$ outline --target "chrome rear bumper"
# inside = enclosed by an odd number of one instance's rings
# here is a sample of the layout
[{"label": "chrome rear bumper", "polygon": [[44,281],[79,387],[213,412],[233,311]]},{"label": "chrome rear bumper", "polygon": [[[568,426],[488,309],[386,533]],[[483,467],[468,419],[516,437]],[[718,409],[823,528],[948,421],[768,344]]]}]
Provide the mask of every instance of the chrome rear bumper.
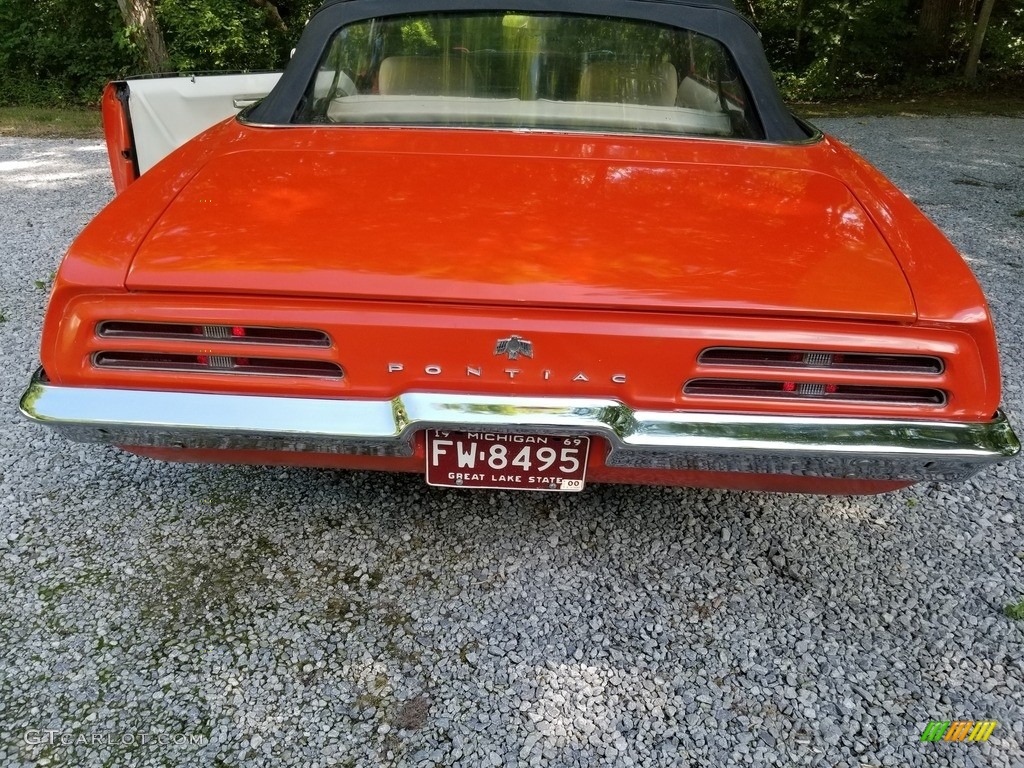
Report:
[{"label": "chrome rear bumper", "polygon": [[588,435],[604,438],[610,447],[605,464],[616,467],[719,471],[857,479],[958,481],[966,479],[989,464],[1006,460],[1019,453],[1020,443],[1002,412],[989,422],[972,423],[879,419],[770,416],[634,410],[614,399],[550,397],[509,397],[411,392],[391,400],[337,400],[53,386],[38,370],[21,400],[20,409],[27,418],[53,428],[72,440],[134,446],[270,450],[411,457],[416,433],[429,427],[454,430]]}]

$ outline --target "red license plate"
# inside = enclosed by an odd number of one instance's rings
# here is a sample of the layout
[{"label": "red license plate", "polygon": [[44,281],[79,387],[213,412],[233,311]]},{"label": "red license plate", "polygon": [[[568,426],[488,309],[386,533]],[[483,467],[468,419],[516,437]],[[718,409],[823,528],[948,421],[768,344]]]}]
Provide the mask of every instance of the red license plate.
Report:
[{"label": "red license plate", "polygon": [[426,434],[426,478],[429,485],[449,487],[576,492],[583,490],[590,442],[589,437],[510,434],[495,432],[457,432],[441,430],[428,430]]}]

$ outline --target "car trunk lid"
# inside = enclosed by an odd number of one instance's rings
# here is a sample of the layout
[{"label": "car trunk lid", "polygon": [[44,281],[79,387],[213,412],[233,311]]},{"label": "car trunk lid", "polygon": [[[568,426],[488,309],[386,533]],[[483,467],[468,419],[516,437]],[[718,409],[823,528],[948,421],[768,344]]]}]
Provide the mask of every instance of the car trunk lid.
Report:
[{"label": "car trunk lid", "polygon": [[899,264],[862,207],[843,183],[825,174],[803,169],[622,160],[579,153],[564,157],[294,149],[290,151],[245,150],[219,156],[205,166],[168,207],[139,250],[127,277],[128,289],[349,298],[386,298],[403,301],[838,317],[904,322],[915,319],[913,297]]}]

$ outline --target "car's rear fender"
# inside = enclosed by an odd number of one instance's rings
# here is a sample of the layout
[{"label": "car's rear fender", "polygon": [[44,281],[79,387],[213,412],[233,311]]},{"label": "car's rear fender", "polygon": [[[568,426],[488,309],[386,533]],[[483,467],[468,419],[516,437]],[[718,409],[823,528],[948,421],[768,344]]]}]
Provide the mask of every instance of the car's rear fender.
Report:
[{"label": "car's rear fender", "polygon": [[834,172],[848,187],[866,211],[898,261],[913,294],[919,325],[954,329],[972,335],[984,361],[975,374],[987,379],[987,386],[998,395],[1000,388],[998,347],[990,309],[981,287],[967,262],[934,222],[923,213],[909,197],[853,150],[829,136],[823,145],[834,157]]}]

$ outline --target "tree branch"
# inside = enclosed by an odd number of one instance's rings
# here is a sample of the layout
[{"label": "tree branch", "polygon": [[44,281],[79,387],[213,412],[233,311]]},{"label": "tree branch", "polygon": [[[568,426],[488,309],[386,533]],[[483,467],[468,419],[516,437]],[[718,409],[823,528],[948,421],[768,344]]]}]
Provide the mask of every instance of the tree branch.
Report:
[{"label": "tree branch", "polygon": [[280,31],[286,33],[288,32],[288,27],[281,16],[279,11],[275,4],[267,0],[248,0],[251,4],[264,10],[275,27]]}]

